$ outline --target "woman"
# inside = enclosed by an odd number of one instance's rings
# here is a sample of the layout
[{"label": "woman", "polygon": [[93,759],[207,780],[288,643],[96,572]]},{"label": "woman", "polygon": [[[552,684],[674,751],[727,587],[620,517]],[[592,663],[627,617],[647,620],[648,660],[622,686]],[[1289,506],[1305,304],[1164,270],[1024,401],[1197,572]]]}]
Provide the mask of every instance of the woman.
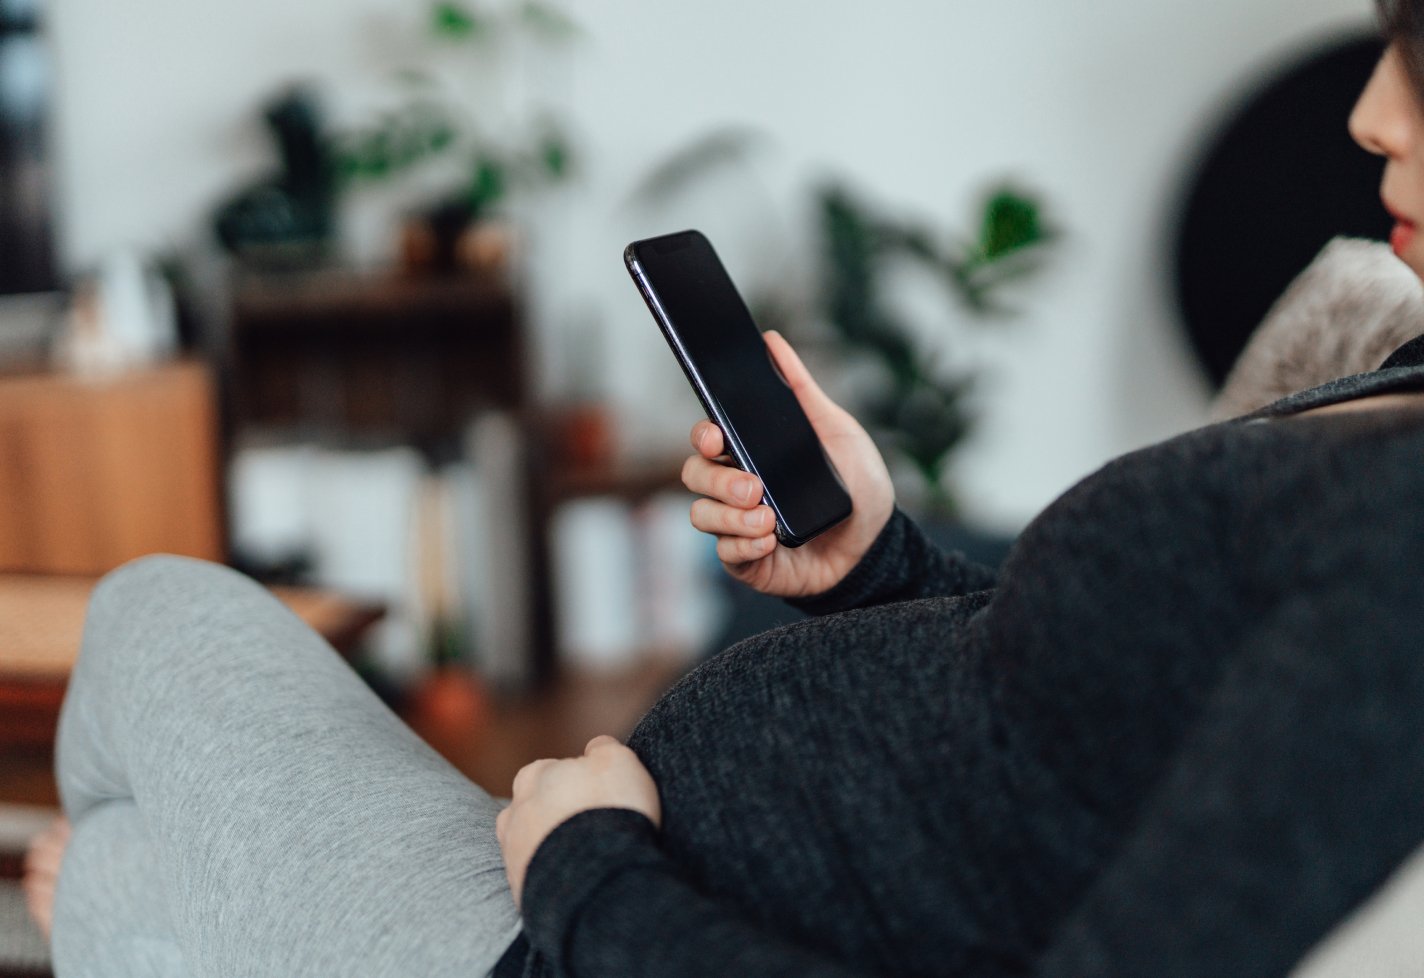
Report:
[{"label": "woman", "polygon": [[[1118,460],[1067,493],[1026,530],[999,577],[935,549],[895,507],[883,464],[862,429],[822,394],[782,339],[767,341],[853,493],[855,517],[799,551],[777,548],[756,479],[720,464],[721,434],[699,423],[683,479],[700,498],[691,514],[736,578],[819,616],[738,645],[693,673],[650,711],[626,747],[599,737],[581,758],[536,762],[520,772],[505,811],[446,767],[382,709],[324,646],[255,586],[221,570],[170,558],[142,561],[107,578],[97,591],[61,729],[58,775],[74,829],[61,867],[53,937],[58,975],[453,975],[702,976],[1282,974],[1424,840],[1424,676],[1416,612],[1424,603],[1424,469],[1424,342],[1407,343],[1387,368],[1278,402],[1251,421],[1215,425]],[[1413,234],[1424,195],[1424,2],[1409,0],[1383,10],[1392,42],[1350,122],[1356,139],[1385,158],[1384,200],[1401,218],[1392,244],[1411,269],[1424,276],[1424,245]]]}]

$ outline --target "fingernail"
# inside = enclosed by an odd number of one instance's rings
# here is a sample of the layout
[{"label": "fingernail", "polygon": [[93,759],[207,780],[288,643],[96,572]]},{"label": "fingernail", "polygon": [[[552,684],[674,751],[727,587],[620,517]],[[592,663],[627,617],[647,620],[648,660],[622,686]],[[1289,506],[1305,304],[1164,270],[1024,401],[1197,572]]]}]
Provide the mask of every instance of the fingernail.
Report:
[{"label": "fingernail", "polygon": [[746,526],[754,528],[760,527],[764,522],[765,512],[759,508],[745,513],[743,519]]},{"label": "fingernail", "polygon": [[734,494],[739,501],[746,502],[752,500],[755,490],[755,484],[749,480],[741,480],[737,484],[734,490]]}]

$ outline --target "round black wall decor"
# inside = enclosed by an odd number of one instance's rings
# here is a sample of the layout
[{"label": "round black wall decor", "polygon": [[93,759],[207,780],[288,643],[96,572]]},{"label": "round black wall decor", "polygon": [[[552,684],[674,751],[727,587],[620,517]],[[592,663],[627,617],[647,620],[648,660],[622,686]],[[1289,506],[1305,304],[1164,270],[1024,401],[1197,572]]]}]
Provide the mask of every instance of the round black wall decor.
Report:
[{"label": "round black wall decor", "polygon": [[1348,136],[1348,116],[1382,51],[1381,42],[1375,36],[1356,36],[1312,51],[1247,95],[1208,143],[1188,185],[1180,210],[1175,259],[1177,300],[1192,342],[1208,375],[1219,386],[1251,334],[1276,299],[1331,238],[1341,235],[1386,239],[1393,224],[1378,199],[1384,161],[1361,150]]}]

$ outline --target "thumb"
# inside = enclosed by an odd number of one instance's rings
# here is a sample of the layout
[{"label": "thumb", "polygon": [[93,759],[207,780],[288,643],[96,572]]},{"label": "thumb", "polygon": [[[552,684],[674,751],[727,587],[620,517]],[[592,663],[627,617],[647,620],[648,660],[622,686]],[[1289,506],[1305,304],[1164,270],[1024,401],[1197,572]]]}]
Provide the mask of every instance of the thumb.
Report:
[{"label": "thumb", "polygon": [[596,749],[609,746],[621,746],[621,742],[609,735],[600,735],[593,738],[586,744],[585,751],[585,755],[591,754]]},{"label": "thumb", "polygon": [[792,347],[778,331],[768,330],[763,335],[775,363],[813,425],[818,427],[824,422],[832,421],[840,412],[840,408],[822,391]]}]

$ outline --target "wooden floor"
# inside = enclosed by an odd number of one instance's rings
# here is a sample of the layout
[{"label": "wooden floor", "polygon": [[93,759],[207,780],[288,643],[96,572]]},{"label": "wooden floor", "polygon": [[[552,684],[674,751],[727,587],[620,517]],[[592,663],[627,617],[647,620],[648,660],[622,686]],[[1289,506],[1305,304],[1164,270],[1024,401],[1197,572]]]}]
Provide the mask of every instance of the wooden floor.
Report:
[{"label": "wooden floor", "polygon": [[544,694],[512,701],[494,702],[483,722],[442,722],[431,709],[412,708],[404,717],[414,730],[472,780],[494,795],[507,796],[517,769],[537,758],[580,755],[587,741],[598,734],[611,734],[623,740],[646,711],[688,668],[677,660],[653,658],[635,669],[611,675],[565,675]]},{"label": "wooden floor", "polygon": [[[477,689],[463,692],[444,687],[433,695],[414,695],[403,712],[404,719],[456,767],[492,794],[507,796],[514,775],[522,765],[540,757],[568,756],[580,753],[589,738],[605,732],[623,738],[652,703],[687,667],[671,657],[649,656],[639,667],[611,675],[564,675],[542,694],[510,699],[491,697]],[[31,749],[0,750],[0,802],[39,805],[57,805],[50,752]]]}]

